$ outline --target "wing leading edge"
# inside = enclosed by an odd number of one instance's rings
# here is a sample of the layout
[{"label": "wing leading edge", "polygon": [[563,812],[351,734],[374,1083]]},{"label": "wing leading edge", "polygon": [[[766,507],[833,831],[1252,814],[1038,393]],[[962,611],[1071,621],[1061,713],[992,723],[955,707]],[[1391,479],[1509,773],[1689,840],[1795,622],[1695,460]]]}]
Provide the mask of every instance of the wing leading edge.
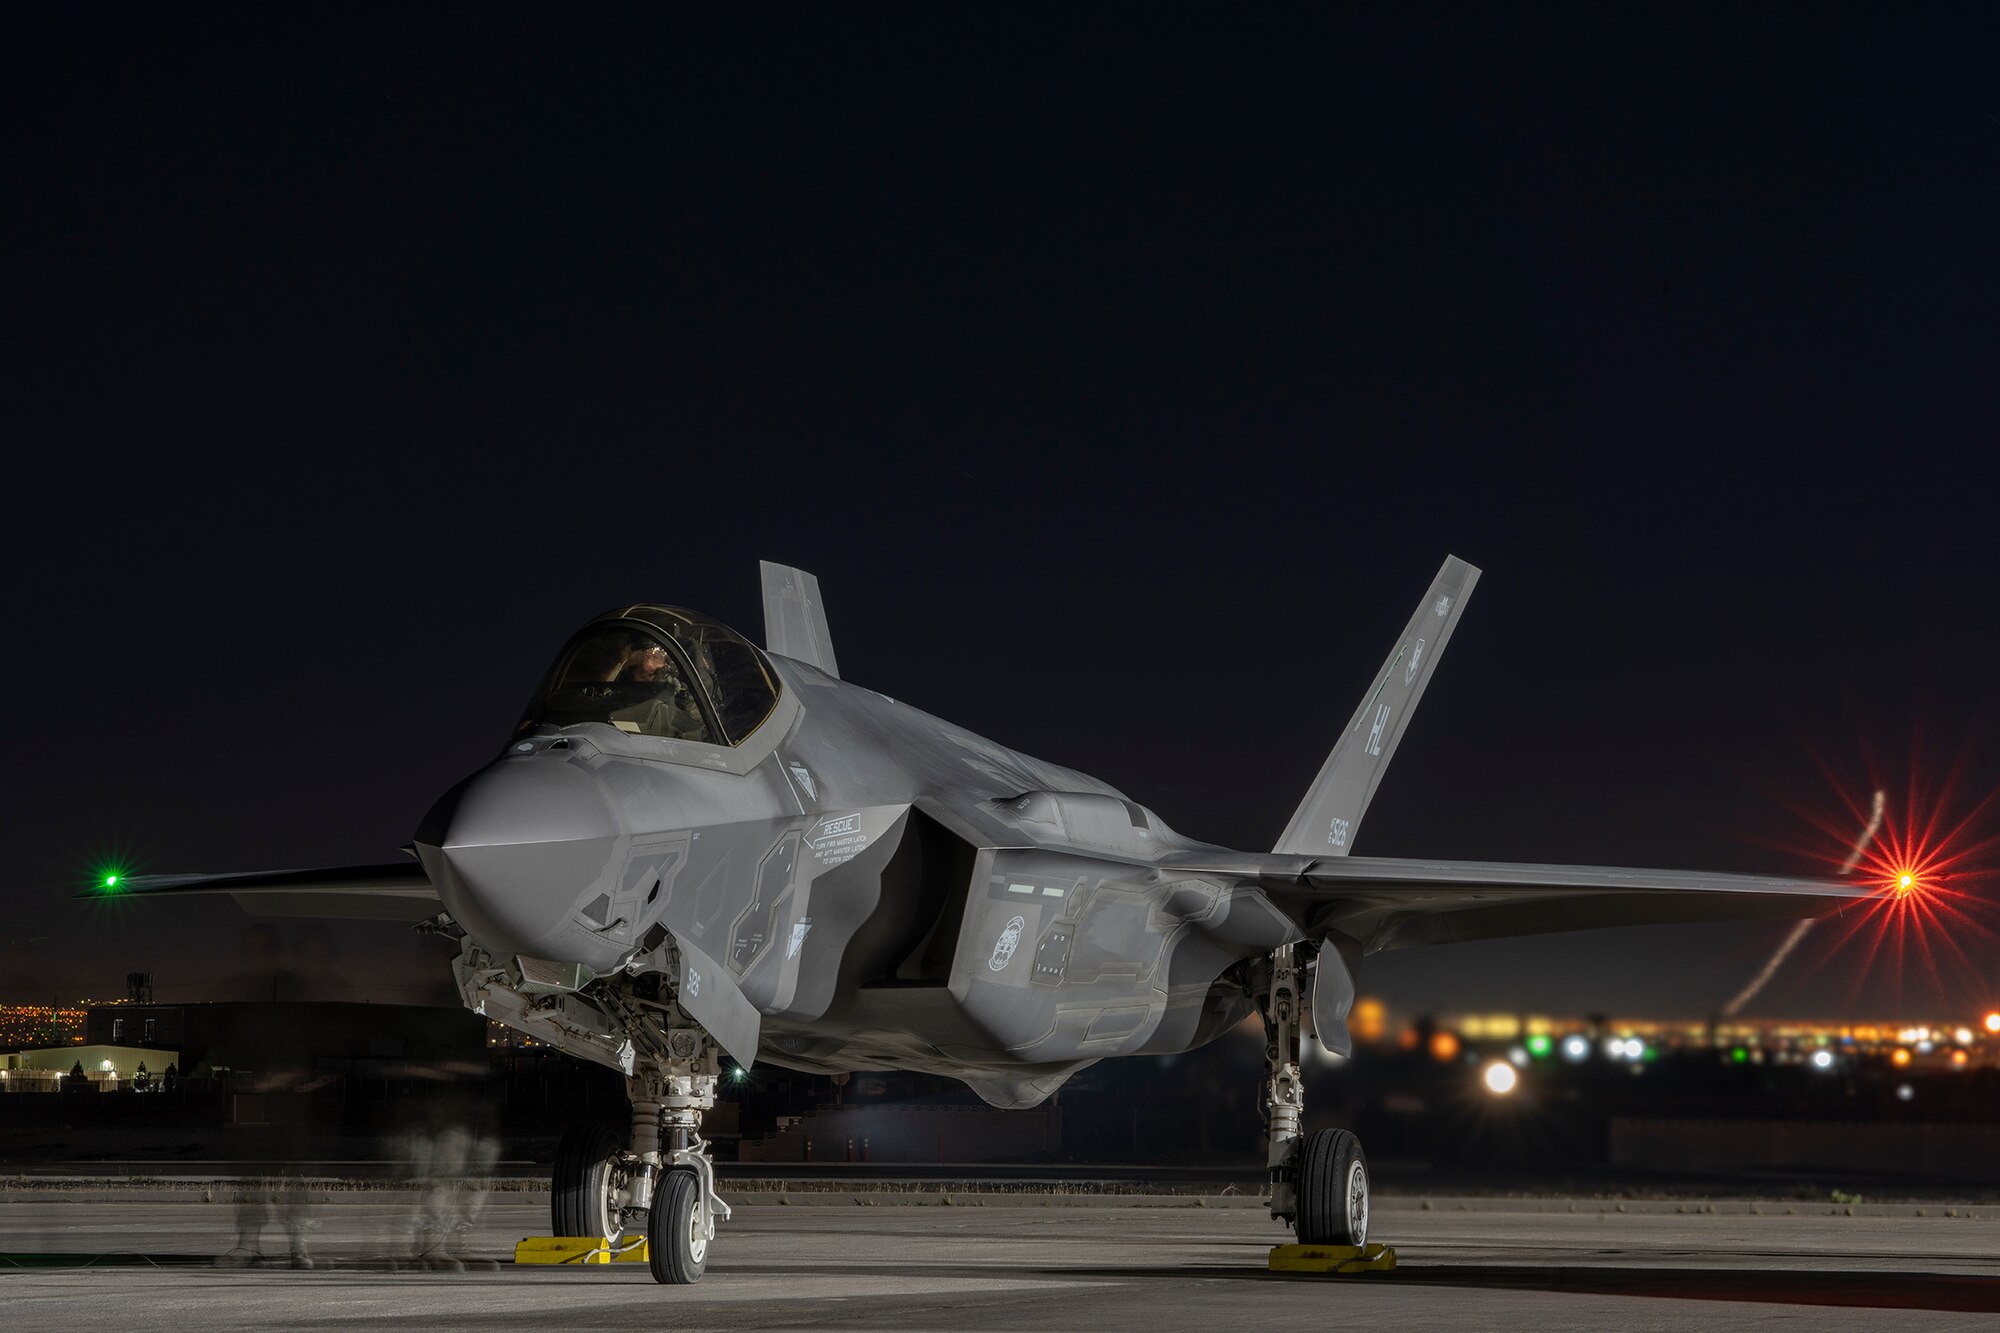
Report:
[{"label": "wing leading edge", "polygon": [[444,909],[435,889],[418,864],[407,861],[384,865],[236,873],[134,876],[124,881],[115,896],[144,895],[227,894],[252,915],[417,922],[431,918]]},{"label": "wing leading edge", "polygon": [[1344,936],[1368,952],[1433,944],[1610,927],[1822,916],[1874,895],[1874,888],[1848,881],[1634,868],[1348,857],[1273,856],[1201,857],[1201,864],[1173,864],[1173,870],[1253,879],[1307,937]]}]

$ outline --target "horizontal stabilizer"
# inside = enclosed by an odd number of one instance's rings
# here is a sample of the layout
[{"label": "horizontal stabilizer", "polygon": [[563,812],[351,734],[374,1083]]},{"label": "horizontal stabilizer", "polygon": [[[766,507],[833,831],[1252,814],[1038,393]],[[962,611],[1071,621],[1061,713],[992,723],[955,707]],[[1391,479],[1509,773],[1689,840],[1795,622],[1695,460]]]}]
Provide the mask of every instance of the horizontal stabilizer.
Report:
[{"label": "horizontal stabilizer", "polygon": [[[436,916],[444,909],[433,885],[416,862],[406,861],[387,865],[212,874],[130,876],[119,884],[115,897],[200,894],[229,894],[241,908],[252,915],[417,922]],[[103,890],[85,896],[105,897]]]},{"label": "horizontal stabilizer", "polygon": [[1346,856],[1369,803],[1422,696],[1481,571],[1455,556],[1447,558],[1345,730],[1341,733],[1309,791],[1276,846],[1276,851],[1321,856]]},{"label": "horizontal stabilizer", "polygon": [[837,679],[839,673],[816,576],[805,571],[764,561],[760,562],[765,620],[765,647],[770,653],[806,663]]}]

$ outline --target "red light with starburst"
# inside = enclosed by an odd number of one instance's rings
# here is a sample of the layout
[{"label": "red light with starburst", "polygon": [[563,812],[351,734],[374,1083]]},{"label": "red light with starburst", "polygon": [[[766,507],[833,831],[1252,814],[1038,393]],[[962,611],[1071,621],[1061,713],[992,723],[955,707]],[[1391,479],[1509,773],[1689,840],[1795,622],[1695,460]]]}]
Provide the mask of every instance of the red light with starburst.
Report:
[{"label": "red light with starburst", "polygon": [[[1814,829],[1810,845],[1789,842],[1785,850],[1820,863],[1823,873],[1876,888],[1872,896],[1824,920],[1816,934],[1811,969],[1836,968],[1850,977],[1850,1000],[1870,981],[1885,981],[1901,1000],[1961,1004],[1970,999],[1982,1009],[1992,1005],[1990,958],[2000,943],[1993,889],[2000,876],[2000,834],[1994,831],[2000,809],[2000,791],[1976,782],[1971,773],[1974,748],[1969,744],[1950,765],[1925,765],[1914,749],[1901,780],[1887,783],[1883,766],[1868,761],[1869,785],[1857,790],[1851,774],[1841,778],[1822,760],[1822,772],[1843,794],[1837,808],[1806,809],[1790,799],[1781,802]],[[1854,839],[1872,820],[1870,791],[1885,791],[1883,817],[1875,836],[1855,856]],[[1913,965],[1909,979],[1918,989],[1905,987],[1905,965]]]}]

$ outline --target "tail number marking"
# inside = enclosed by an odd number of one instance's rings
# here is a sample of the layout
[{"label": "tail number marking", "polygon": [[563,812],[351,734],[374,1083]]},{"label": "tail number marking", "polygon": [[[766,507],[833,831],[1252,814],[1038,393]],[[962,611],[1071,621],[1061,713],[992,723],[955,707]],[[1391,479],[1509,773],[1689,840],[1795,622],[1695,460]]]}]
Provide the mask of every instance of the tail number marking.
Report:
[{"label": "tail number marking", "polygon": [[1383,751],[1384,732],[1392,710],[1390,705],[1384,704],[1379,707],[1365,746],[1366,752],[1372,756],[1380,756]]}]

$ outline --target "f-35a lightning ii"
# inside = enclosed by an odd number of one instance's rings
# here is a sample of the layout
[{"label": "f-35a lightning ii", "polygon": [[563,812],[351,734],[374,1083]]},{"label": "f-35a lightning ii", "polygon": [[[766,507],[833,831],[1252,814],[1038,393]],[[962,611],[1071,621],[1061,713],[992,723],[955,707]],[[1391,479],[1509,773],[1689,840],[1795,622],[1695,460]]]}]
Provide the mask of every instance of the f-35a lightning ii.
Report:
[{"label": "f-35a lightning ii", "polygon": [[1307,1243],[1363,1244],[1369,1223],[1369,1174],[1360,1144],[1346,1129],[1302,1134],[1301,1030],[1307,1003],[1318,1041],[1345,1055],[1357,964],[1376,950],[1593,927],[1825,914],[1867,891],[1850,883],[1652,870],[1351,857],[1363,816],[1473,590],[1479,570],[1447,558],[1272,852],[1243,853],[1189,839],[1108,783],[1012,750],[841,678],[814,576],[764,564],[765,648],[700,614],[660,604],[623,605],[591,621],[563,647],[503,754],[445,794],[417,828],[414,864],[224,876],[157,876],[128,882],[137,892],[227,892],[258,914],[409,920],[461,936],[454,973],[465,1004],[550,1046],[623,1072],[633,1107],[629,1142],[598,1125],[572,1129],[555,1159],[552,1224],[557,1235],[618,1237],[643,1226],[659,1282],[697,1281],[719,1222],[729,1219],[699,1127],[716,1094],[721,1054],[811,1072],[904,1069],[960,1078],[996,1107],[1032,1107],[1094,1060],[1192,1050],[1256,1012],[1268,1034],[1264,1105],[1271,1211]]}]

